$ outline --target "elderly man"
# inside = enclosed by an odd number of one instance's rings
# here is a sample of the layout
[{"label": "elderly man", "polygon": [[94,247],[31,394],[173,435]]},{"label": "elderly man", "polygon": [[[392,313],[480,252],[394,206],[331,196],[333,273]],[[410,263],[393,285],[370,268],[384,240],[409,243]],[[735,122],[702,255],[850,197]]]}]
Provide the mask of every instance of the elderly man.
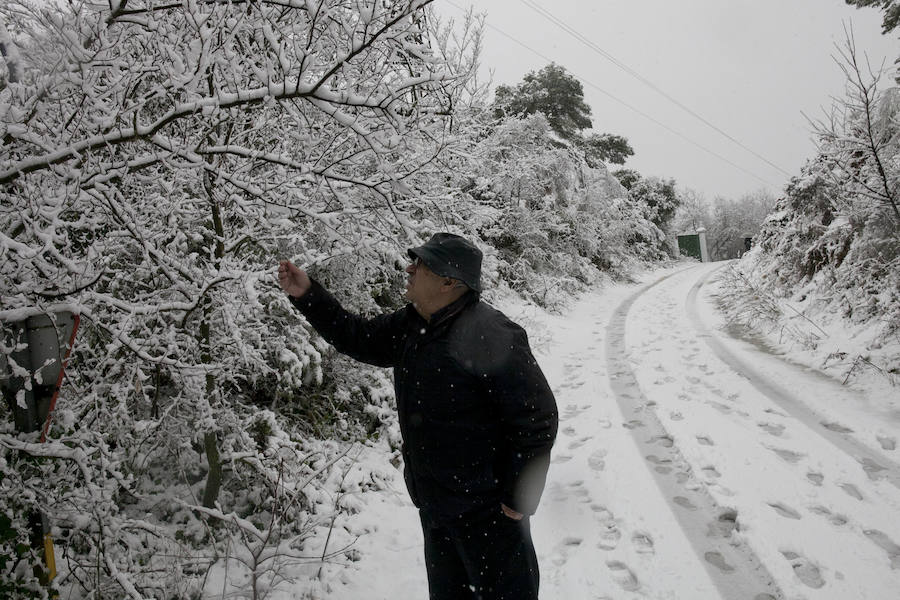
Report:
[{"label": "elderly man", "polygon": [[279,283],[294,305],[327,341],[341,352],[366,363],[393,368],[400,427],[403,440],[404,475],[411,498],[420,511],[431,600],[537,600],[539,580],[538,566],[530,535],[529,516],[535,512],[542,492],[559,420],[554,397],[531,352],[525,331],[497,310],[480,301],[482,253],[467,239],[448,233],[437,233],[424,245],[407,250],[413,262],[408,267],[407,307],[369,320],[350,313],[305,272],[286,260],[279,265]]}]

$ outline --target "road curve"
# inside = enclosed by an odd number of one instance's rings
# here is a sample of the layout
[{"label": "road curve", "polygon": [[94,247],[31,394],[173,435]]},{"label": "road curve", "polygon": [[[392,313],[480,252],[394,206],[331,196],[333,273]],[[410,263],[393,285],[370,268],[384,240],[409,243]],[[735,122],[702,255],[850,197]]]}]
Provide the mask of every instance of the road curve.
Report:
[{"label": "road curve", "polygon": [[[704,323],[698,310],[698,293],[710,278],[717,273],[718,269],[704,274],[689,291],[685,305],[687,315],[697,334],[724,363],[747,380],[755,389],[796,419],[855,460],[872,480],[883,479],[900,489],[900,465],[884,455],[856,439],[850,431],[836,427],[823,415],[781,386],[755,370],[749,363],[727,347],[719,337],[727,332],[714,331]],[[783,369],[797,377],[808,375],[804,368],[785,361],[781,361]],[[819,386],[837,388],[841,392],[847,392],[835,381],[820,376],[817,382]],[[776,355],[768,355],[776,359]]]},{"label": "road curve", "polygon": [[639,297],[668,278],[683,272],[677,271],[643,287],[629,297],[616,308],[607,326],[606,353],[610,385],[622,413],[626,417],[625,427],[629,429],[646,459],[645,463],[660,491],[667,499],[683,534],[702,562],[722,599],[782,600],[785,596],[769,572],[748,546],[732,535],[737,514],[719,506],[708,492],[705,485],[695,477],[689,465],[656,414],[653,404],[642,391],[630,362],[625,336],[626,322],[632,306]]}]

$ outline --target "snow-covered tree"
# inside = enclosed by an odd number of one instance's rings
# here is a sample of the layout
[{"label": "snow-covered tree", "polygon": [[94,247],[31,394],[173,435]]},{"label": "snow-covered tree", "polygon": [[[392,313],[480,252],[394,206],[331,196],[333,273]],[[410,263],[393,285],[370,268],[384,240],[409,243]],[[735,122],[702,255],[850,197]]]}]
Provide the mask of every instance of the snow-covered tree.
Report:
[{"label": "snow-covered tree", "polygon": [[[0,424],[4,493],[25,490],[26,508],[43,508],[63,533],[70,585],[134,597],[184,594],[211,560],[176,555],[201,542],[217,553],[222,524],[260,512],[274,518],[273,502],[299,511],[275,537],[301,536],[316,495],[286,483],[282,471],[312,481],[325,465],[310,459],[291,431],[315,431],[325,407],[352,401],[352,384],[340,391],[330,388],[324,349],[305,328],[273,281],[275,262],[286,257],[313,268],[329,261],[323,276],[358,291],[367,280],[377,292],[353,295],[350,303],[363,312],[378,309],[378,289],[395,287],[400,273],[393,260],[422,227],[407,216],[412,194],[446,148],[452,99],[468,74],[451,71],[434,47],[424,0],[368,0],[187,2],[78,0],[34,6],[22,0],[0,6],[0,43],[4,59],[0,76],[0,317],[4,322],[64,308],[80,312],[82,323],[47,445],[19,439],[6,423]],[[287,430],[260,408],[289,407],[298,420]],[[33,463],[11,460],[19,452],[43,458]],[[177,541],[160,525],[178,526]],[[326,417],[340,428],[340,410]]]}]

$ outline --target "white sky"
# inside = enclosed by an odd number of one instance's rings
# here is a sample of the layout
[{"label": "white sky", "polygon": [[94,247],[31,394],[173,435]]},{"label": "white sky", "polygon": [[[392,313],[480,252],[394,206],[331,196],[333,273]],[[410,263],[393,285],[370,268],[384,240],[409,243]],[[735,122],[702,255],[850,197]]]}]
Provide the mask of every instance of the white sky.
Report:
[{"label": "white sky", "polygon": [[[839,0],[532,0],[609,54],[737,140],[794,176],[815,151],[805,114],[819,117],[832,96],[843,96],[843,76],[832,58],[836,44],[844,41],[843,24],[852,22],[858,50],[867,53],[873,65],[891,68],[900,51],[897,35],[881,36],[882,12],[873,8],[857,9]],[[527,72],[541,69],[548,61],[494,30],[494,26],[565,68],[583,82],[586,100],[591,107],[594,130],[626,136],[636,152],[625,165],[644,174],[675,178],[680,186],[696,189],[711,199],[717,195],[736,197],[765,187],[778,196],[789,177],[721,135],[669,101],[518,0],[478,0],[476,10],[487,14],[482,70],[493,70],[493,84],[517,84]],[[598,87],[769,183],[736,168],[606,96]],[[436,0],[434,7],[445,17],[459,17],[468,0]]]}]

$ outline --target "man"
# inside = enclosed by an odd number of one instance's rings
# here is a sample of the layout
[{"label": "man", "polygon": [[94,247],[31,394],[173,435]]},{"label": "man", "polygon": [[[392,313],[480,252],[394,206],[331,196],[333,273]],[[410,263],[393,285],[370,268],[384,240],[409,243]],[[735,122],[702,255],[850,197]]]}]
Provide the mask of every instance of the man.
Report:
[{"label": "man", "polygon": [[326,340],[341,352],[363,362],[392,368],[403,444],[404,475],[411,498],[420,511],[431,600],[537,600],[539,579],[537,560],[530,537],[529,516],[535,512],[544,484],[558,421],[555,399],[531,352],[524,330],[498,311],[479,300],[482,253],[464,237],[438,232],[424,245],[407,250],[413,263],[408,266],[407,307],[369,320],[345,311],[329,293],[296,266],[284,260],[279,267],[279,283],[296,307]]}]

